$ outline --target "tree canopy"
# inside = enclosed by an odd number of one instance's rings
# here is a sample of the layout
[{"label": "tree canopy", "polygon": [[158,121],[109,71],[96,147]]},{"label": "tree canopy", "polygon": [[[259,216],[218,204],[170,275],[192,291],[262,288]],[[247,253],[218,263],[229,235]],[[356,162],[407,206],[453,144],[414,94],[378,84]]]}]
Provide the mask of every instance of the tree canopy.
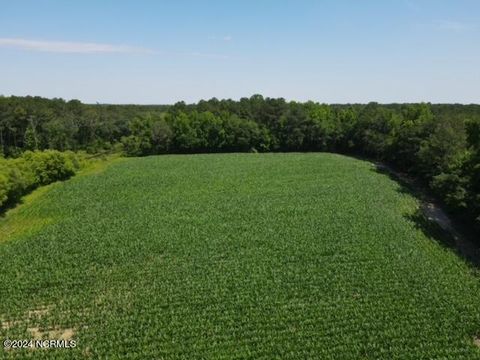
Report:
[{"label": "tree canopy", "polygon": [[237,101],[212,99],[192,104],[180,102],[170,106],[159,106],[83,104],[79,100],[46,99],[38,97],[0,97],[0,149],[5,157],[16,157],[26,150],[84,150],[93,153],[103,150],[122,149],[129,157],[168,153],[185,153],[267,151],[324,151],[358,155],[387,162],[398,169],[422,180],[449,206],[450,210],[480,224],[480,105],[438,104],[364,104],[330,105],[313,102],[303,103],[254,95]]}]

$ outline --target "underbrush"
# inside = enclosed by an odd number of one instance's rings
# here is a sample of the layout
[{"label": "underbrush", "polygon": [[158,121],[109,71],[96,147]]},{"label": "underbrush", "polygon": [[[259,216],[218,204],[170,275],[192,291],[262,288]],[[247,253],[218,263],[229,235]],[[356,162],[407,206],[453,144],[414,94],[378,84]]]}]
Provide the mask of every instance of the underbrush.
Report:
[{"label": "underbrush", "polygon": [[30,192],[40,186],[47,185],[54,182],[68,179],[89,163],[85,154],[81,153],[75,153],[70,151],[64,152],[53,150],[48,150],[44,151],[28,151],[16,158],[0,158],[0,212],[2,212],[7,208],[12,206],[18,202],[22,196]]}]

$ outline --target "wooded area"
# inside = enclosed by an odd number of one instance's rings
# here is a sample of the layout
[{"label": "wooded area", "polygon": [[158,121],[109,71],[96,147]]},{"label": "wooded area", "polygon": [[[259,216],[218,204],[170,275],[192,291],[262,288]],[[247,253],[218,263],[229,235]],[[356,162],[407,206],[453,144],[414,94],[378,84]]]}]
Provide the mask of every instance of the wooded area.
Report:
[{"label": "wooded area", "polygon": [[4,157],[18,157],[26,150],[83,150],[94,153],[105,150],[122,151],[131,157],[165,153],[254,152],[324,151],[363,156],[383,161],[423,181],[454,213],[479,226],[480,222],[480,105],[437,104],[378,104],[328,105],[311,102],[299,103],[255,95],[238,101],[213,99],[189,105],[182,102],[169,106],[83,104],[78,100],[46,99],[35,97],[0,97],[0,147]]}]

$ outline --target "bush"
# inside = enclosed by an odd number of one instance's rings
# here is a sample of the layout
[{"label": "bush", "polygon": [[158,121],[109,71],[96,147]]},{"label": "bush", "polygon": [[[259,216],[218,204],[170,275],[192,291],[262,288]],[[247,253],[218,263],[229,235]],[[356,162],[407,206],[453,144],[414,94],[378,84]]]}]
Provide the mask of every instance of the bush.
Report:
[{"label": "bush", "polygon": [[24,153],[22,157],[30,164],[30,168],[34,175],[35,179],[34,181],[36,185],[45,185],[60,180],[64,180],[75,174],[75,168],[70,158],[66,154],[53,150],[48,150],[43,152],[34,152],[28,151]]},{"label": "bush", "polygon": [[430,185],[436,194],[443,198],[443,201],[453,210],[464,210],[467,206],[466,200],[468,194],[466,190],[466,179],[461,176],[461,175],[453,173],[441,173],[441,174],[434,176],[432,180]]},{"label": "bush", "polygon": [[132,135],[130,135],[130,136],[122,138],[122,143],[124,152],[126,156],[140,156],[144,155],[144,152],[148,149],[139,137]]},{"label": "bush", "polygon": [[48,150],[46,151],[28,151],[22,154],[22,156],[14,159],[8,159],[0,158],[0,209],[4,209],[7,204],[15,203],[22,196],[28,192],[39,186],[49,184],[56,181],[68,179],[78,171],[84,163],[78,154],[71,152],[61,152],[54,150]]},{"label": "bush", "polygon": [[3,175],[5,174],[0,174],[0,207],[8,198],[9,188],[9,184],[7,176]]}]

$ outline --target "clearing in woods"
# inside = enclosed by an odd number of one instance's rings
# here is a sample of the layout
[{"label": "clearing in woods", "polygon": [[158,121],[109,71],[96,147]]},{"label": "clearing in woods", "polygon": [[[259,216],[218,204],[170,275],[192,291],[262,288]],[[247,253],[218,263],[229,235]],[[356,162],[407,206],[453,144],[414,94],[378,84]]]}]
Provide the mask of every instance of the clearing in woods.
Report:
[{"label": "clearing in woods", "polygon": [[0,222],[0,232],[4,222],[35,225],[30,231],[20,231],[0,240],[0,337],[12,339],[48,338],[77,340],[74,349],[24,350],[2,351],[2,357],[77,358],[91,357],[132,358],[336,358],[347,359],[370,358],[480,358],[480,349],[476,345],[480,331],[480,277],[472,267],[426,234],[414,220],[420,203],[387,176],[379,173],[371,163],[333,154],[223,154],[215,155],[175,155],[128,159],[111,164],[105,171],[77,177],[49,188],[33,201],[19,207]]}]

